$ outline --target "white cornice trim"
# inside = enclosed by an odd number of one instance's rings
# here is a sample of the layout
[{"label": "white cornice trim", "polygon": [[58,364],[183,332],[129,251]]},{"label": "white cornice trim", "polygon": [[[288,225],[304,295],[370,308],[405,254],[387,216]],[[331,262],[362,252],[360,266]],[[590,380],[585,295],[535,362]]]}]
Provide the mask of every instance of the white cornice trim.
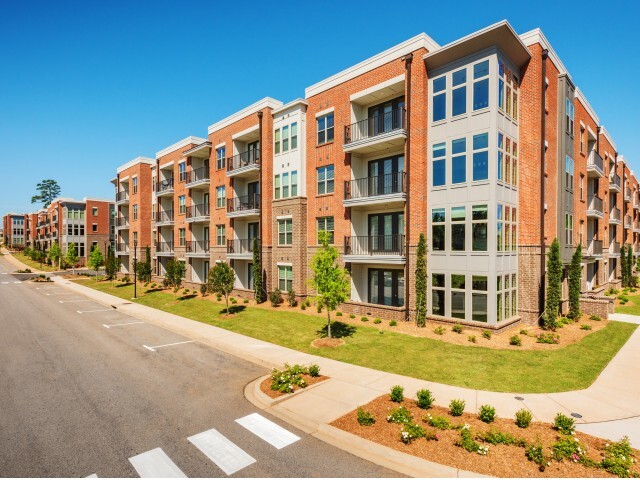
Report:
[{"label": "white cornice trim", "polygon": [[190,144],[196,144],[194,145],[200,144],[208,140],[202,138],[193,136],[189,136],[175,143],[156,153],[156,159],[160,158],[174,151],[184,147]]},{"label": "white cornice trim", "polygon": [[305,91],[305,98],[309,98],[338,85],[361,75],[421,48],[425,48],[429,53],[436,50],[441,47],[430,37],[423,32],[413,37],[380,53],[346,69],[336,74],[306,88]]},{"label": "white cornice trim", "polygon": [[617,147],[611,136],[607,130],[606,129],[604,125],[601,125],[601,128],[600,132],[608,141],[617,152]]},{"label": "white cornice trim", "polygon": [[334,108],[335,109],[333,106],[318,112],[316,112],[315,117],[317,118],[328,114],[334,112]]},{"label": "white cornice trim", "polygon": [[575,92],[575,97],[581,102],[583,106],[587,111],[587,112],[598,126],[600,121],[595,111],[589,103],[583,93],[580,89],[576,87]]},{"label": "white cornice trim", "polygon": [[302,98],[298,98],[294,100],[285,104],[281,107],[273,110],[272,115],[274,116],[296,107],[299,109],[303,107],[308,107],[308,102]]},{"label": "white cornice trim", "polygon": [[141,157],[139,156],[121,166],[117,168],[116,172],[119,173],[139,163],[152,165],[155,164],[155,160],[150,158],[145,157]]},{"label": "white cornice trim", "polygon": [[208,133],[209,135],[243,118],[266,108],[277,109],[283,106],[282,102],[269,97],[265,97],[257,102],[223,119],[213,124],[208,127]]},{"label": "white cornice trim", "polygon": [[95,198],[91,197],[84,197],[83,200],[86,204],[87,201],[97,202],[101,202],[110,204],[114,204],[114,200],[112,199]]},{"label": "white cornice trim", "polygon": [[259,124],[256,124],[242,131],[236,133],[232,135],[232,140],[236,140],[236,139],[259,130]]},{"label": "white cornice trim", "polygon": [[537,28],[528,32],[521,34],[520,37],[523,43],[528,46],[538,43],[549,52],[548,57],[558,69],[560,74],[566,74],[571,80],[574,83],[568,71],[551,45],[544,35],[541,29]]}]

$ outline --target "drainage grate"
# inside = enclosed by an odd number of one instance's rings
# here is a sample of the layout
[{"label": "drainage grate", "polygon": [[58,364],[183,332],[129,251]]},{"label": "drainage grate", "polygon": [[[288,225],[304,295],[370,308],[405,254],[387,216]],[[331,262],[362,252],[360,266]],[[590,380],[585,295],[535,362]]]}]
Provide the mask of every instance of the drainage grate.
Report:
[{"label": "drainage grate", "polygon": [[579,418],[578,419],[582,418],[582,415],[578,413],[572,412],[570,415],[575,418]]},{"label": "drainage grate", "polygon": [[520,401],[524,401],[524,398],[519,396],[515,396],[517,397],[513,397],[517,400]]}]

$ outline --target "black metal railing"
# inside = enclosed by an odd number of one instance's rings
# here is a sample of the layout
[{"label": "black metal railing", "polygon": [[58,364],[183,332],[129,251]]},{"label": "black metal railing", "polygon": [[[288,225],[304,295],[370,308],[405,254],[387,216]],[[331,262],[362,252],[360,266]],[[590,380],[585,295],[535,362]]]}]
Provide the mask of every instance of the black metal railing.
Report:
[{"label": "black metal railing", "polygon": [[174,180],[173,178],[169,178],[169,179],[158,181],[156,187],[156,193],[162,193],[172,191],[174,188]]},{"label": "black metal railing", "polygon": [[209,241],[190,241],[186,242],[186,253],[209,253],[210,249],[210,245]]},{"label": "black metal railing", "polygon": [[202,204],[198,204],[187,207],[186,212],[186,219],[196,218],[201,217],[206,217],[210,216],[210,208],[209,204],[204,203]]},{"label": "black metal railing", "polygon": [[344,255],[397,255],[404,256],[405,248],[405,236],[402,234],[395,234],[391,235],[380,235],[358,236],[345,236],[344,241]]},{"label": "black metal railing", "polygon": [[154,219],[156,223],[164,223],[173,222],[174,220],[174,211],[172,210],[166,210],[164,211],[159,211],[155,213],[155,217]]},{"label": "black metal railing", "polygon": [[403,193],[407,192],[405,189],[406,173],[401,171],[383,175],[363,178],[347,181],[345,181],[345,199],[351,199],[372,197],[376,196]]},{"label": "black metal railing", "polygon": [[204,166],[199,168],[186,172],[186,183],[188,187],[190,184],[208,181],[210,180],[210,174],[208,166]]},{"label": "black metal railing", "polygon": [[156,242],[155,247],[156,253],[173,253],[174,249],[174,242],[170,241],[172,242]]},{"label": "black metal railing", "polygon": [[260,149],[252,149],[227,158],[227,170],[228,172],[252,165],[258,165],[260,158]]},{"label": "black metal railing", "polygon": [[382,134],[404,129],[406,122],[406,109],[402,107],[383,114],[367,118],[350,125],[344,126],[344,143],[345,145],[358,141],[377,136]]},{"label": "black metal railing", "polygon": [[129,198],[129,195],[127,191],[123,190],[116,193],[116,202],[118,202],[126,200]]},{"label": "black metal railing", "polygon": [[260,208],[260,194],[255,193],[257,194],[247,195],[230,199],[227,200],[227,212],[230,213],[243,211],[248,210],[254,210]]},{"label": "black metal railing", "polygon": [[[251,254],[253,251],[253,246],[255,239],[237,239],[233,240],[227,240],[227,254]],[[260,245],[260,241],[258,239],[258,245]]]}]

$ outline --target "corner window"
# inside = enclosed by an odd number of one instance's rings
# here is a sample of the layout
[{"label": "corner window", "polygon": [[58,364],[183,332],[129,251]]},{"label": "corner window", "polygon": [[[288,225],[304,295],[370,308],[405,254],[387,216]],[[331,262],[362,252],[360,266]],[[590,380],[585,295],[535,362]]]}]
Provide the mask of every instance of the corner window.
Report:
[{"label": "corner window", "polygon": [[291,172],[291,196],[294,197],[298,195],[298,177],[297,170],[296,172],[295,170]]},{"label": "corner window", "polygon": [[488,236],[488,205],[472,205],[472,251],[488,251],[488,246],[487,242]]},{"label": "corner window", "polygon": [[484,180],[488,179],[488,134],[481,134],[473,136],[473,181]]},{"label": "corner window", "polygon": [[473,109],[474,111],[489,107],[489,62],[490,61],[486,60],[474,65],[473,98]]},{"label": "corner window", "polygon": [[462,115],[466,113],[466,75],[467,73],[466,68],[453,73],[452,78],[452,116]]},{"label": "corner window", "polygon": [[334,140],[334,113],[332,112],[328,114],[317,118],[317,144],[320,145],[330,142]]},{"label": "corner window", "polygon": [[565,102],[565,107],[566,127],[566,131],[572,138],[574,135],[574,106],[568,97]]},{"label": "corner window", "polygon": [[440,143],[433,146],[432,150],[433,180],[433,187],[446,185],[446,143]]},{"label": "corner window", "polygon": [[98,216],[98,207],[93,207],[92,209],[92,213],[94,217]]},{"label": "corner window", "polygon": [[445,316],[446,314],[445,298],[446,294],[445,285],[445,274],[437,273],[433,273],[431,277],[432,287],[432,303],[431,307],[433,315]]},{"label": "corner window", "polygon": [[182,162],[178,164],[179,172],[179,181],[182,182],[186,181],[186,162]]},{"label": "corner window", "polygon": [[334,193],[334,165],[330,165],[326,166],[317,168],[317,191],[318,195],[326,194],[330,193]]},{"label": "corner window", "polygon": [[570,156],[566,155],[565,160],[565,186],[568,191],[573,192],[574,172],[574,160]]},{"label": "corner window", "polygon": [[433,106],[432,121],[436,122],[442,120],[446,119],[446,76],[443,76],[433,80]]}]

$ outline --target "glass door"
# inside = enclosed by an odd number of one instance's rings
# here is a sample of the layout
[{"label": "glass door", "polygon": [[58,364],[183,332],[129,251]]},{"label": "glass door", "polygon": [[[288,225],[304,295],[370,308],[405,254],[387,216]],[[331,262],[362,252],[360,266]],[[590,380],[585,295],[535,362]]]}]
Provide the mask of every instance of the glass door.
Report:
[{"label": "glass door", "polygon": [[203,206],[204,215],[209,215],[210,213],[210,195],[209,193],[205,193],[203,196],[203,200],[204,208]]},{"label": "glass door", "polygon": [[255,141],[247,144],[247,164],[252,164],[258,161],[259,159],[259,141]]},{"label": "glass door", "polygon": [[390,213],[370,214],[368,218],[369,228],[369,238],[370,248],[372,252],[391,252],[400,254],[401,248],[401,241],[404,230],[404,213],[400,212]]},{"label": "glass door", "polygon": [[400,128],[404,128],[404,96],[370,107],[368,112],[369,124],[369,136],[373,136],[388,132]]},{"label": "glass door", "polygon": [[247,184],[248,199],[249,207],[247,208],[252,209],[259,208],[258,193],[259,195],[259,182],[251,182]]},{"label": "glass door", "polygon": [[368,179],[369,196],[386,195],[394,193],[400,193],[403,191],[402,178],[402,174],[404,167],[404,156],[403,155],[374,160],[369,162],[368,167]]}]

